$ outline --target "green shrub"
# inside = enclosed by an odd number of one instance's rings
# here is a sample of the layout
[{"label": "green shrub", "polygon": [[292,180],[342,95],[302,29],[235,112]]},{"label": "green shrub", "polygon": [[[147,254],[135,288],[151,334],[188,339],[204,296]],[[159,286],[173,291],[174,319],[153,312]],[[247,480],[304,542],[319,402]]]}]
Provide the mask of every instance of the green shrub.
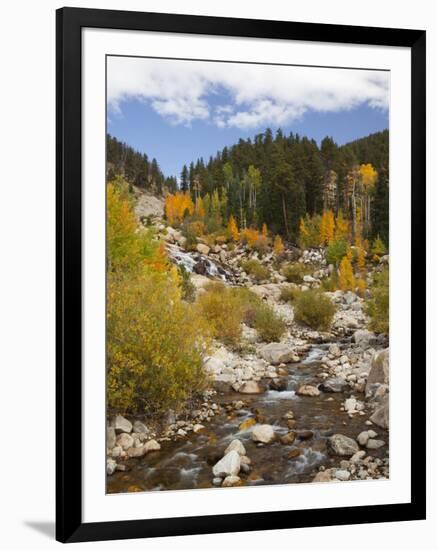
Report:
[{"label": "green shrub", "polygon": [[288,282],[293,282],[291,283],[299,284],[303,282],[303,277],[309,273],[309,269],[305,265],[301,263],[295,263],[291,264],[286,264],[282,269],[282,273]]},{"label": "green shrub", "polygon": [[322,289],[327,292],[333,292],[337,290],[338,288],[338,275],[336,271],[334,271],[331,276],[324,279],[322,279],[321,286]]},{"label": "green shrub", "polygon": [[281,288],[280,299],[285,302],[293,302],[301,291],[298,288],[290,286],[285,286]]},{"label": "green shrub", "polygon": [[268,268],[262,264],[259,260],[256,259],[246,260],[246,261],[242,262],[241,266],[244,271],[255,279],[257,282],[271,278],[270,277],[270,272]]},{"label": "green shrub", "polygon": [[205,287],[206,292],[200,295],[197,301],[201,317],[205,319],[211,328],[213,336],[227,344],[236,345],[241,337],[241,323],[243,315],[243,308],[240,298],[236,295],[222,283],[211,283]]},{"label": "green shrub", "polygon": [[347,253],[348,245],[346,241],[340,240],[336,240],[329,245],[326,250],[326,259],[328,264],[332,264],[338,267],[338,266],[343,258]]},{"label": "green shrub", "polygon": [[385,269],[374,276],[374,283],[371,289],[372,296],[367,302],[367,313],[371,320],[369,326],[374,332],[388,334],[389,332],[389,270]]},{"label": "green shrub", "polygon": [[302,292],[295,298],[294,309],[295,320],[304,324],[316,330],[327,330],[330,328],[336,308],[329,298],[318,290],[307,290],[309,291]]},{"label": "green shrub", "polygon": [[272,307],[265,303],[263,303],[255,309],[255,316],[252,325],[257,331],[261,339],[266,342],[272,342],[279,341],[287,328],[283,319],[275,313]]}]

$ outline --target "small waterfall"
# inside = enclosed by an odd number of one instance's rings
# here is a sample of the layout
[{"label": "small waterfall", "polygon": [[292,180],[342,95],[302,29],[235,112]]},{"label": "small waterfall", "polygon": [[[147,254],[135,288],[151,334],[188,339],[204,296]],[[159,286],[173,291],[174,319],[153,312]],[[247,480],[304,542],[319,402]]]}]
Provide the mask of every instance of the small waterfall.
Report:
[{"label": "small waterfall", "polygon": [[170,259],[176,264],[185,268],[187,272],[201,274],[216,279],[232,282],[234,278],[232,272],[208,257],[197,252],[187,252],[174,245],[167,245],[167,249]]}]

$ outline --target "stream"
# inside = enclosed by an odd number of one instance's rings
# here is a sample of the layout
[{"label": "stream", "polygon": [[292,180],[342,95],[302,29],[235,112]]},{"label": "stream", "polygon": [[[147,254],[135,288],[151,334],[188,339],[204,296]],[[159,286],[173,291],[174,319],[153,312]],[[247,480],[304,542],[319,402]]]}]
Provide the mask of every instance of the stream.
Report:
[{"label": "stream", "polygon": [[[339,466],[343,457],[330,456],[327,451],[327,438],[337,432],[354,438],[366,428],[367,412],[363,415],[356,414],[351,418],[344,412],[340,411],[343,402],[350,395],[349,391],[338,393],[321,393],[319,397],[299,396],[294,391],[303,384],[319,385],[321,381],[316,375],[321,372],[320,359],[326,352],[326,345],[318,345],[313,348],[302,362],[287,365],[287,383],[285,391],[269,390],[262,394],[252,395],[243,395],[232,390],[214,395],[214,401],[222,406],[238,401],[244,401],[245,406],[238,410],[224,411],[205,424],[205,429],[196,434],[192,433],[186,438],[173,441],[163,441],[160,452],[150,453],[142,458],[127,461],[129,471],[115,473],[108,478],[107,491],[111,493],[138,491],[212,488],[212,466],[223,457],[224,451],[232,440],[237,438],[242,441],[252,462],[250,474],[243,476],[244,486],[310,482],[321,464],[328,468]],[[239,427],[244,420],[256,417],[258,423],[272,424],[278,438],[272,444],[259,446],[251,440],[251,428],[240,432]],[[292,445],[284,445],[279,441],[279,437],[290,431],[283,417],[288,411],[293,411],[296,425],[293,429],[298,434]],[[368,453],[374,456],[383,456],[385,450],[375,450]],[[387,431],[377,430],[383,439],[388,439]],[[287,457],[292,450],[300,454],[294,458]]]}]

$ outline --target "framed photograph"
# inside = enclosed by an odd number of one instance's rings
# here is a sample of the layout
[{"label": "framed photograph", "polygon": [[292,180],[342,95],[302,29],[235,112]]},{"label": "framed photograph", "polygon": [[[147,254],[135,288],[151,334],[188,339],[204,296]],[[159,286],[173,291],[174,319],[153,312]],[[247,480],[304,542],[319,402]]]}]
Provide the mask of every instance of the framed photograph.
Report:
[{"label": "framed photograph", "polygon": [[68,8],[57,10],[57,540],[68,542],[425,519],[425,31]]}]

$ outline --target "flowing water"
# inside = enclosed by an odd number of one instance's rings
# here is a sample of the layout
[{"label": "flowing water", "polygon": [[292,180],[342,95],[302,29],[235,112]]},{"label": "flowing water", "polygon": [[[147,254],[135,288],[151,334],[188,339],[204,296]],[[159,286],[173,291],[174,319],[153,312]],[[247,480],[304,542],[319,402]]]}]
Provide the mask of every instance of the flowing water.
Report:
[{"label": "flowing water", "polygon": [[[345,398],[349,397],[349,392],[321,394],[317,397],[297,396],[295,392],[302,383],[319,385],[320,358],[327,351],[321,346],[311,350],[307,358],[301,363],[288,365],[287,386],[284,391],[270,390],[260,395],[242,395],[232,391],[215,396],[217,402],[223,405],[242,400],[247,404],[241,409],[216,415],[201,432],[176,441],[164,441],[159,452],[151,453],[140,459],[132,459],[128,462],[129,472],[116,472],[108,478],[108,493],[136,491],[188,489],[212,487],[212,467],[222,456],[229,443],[236,438],[241,439],[252,462],[250,474],[241,476],[246,486],[310,482],[320,465],[331,467],[339,466],[342,457],[333,457],[328,454],[326,445],[328,437],[335,433],[340,433],[354,438],[362,431],[369,428],[364,424],[369,414],[350,417],[339,410]],[[284,445],[277,439],[273,444],[258,446],[251,439],[251,428],[244,431],[239,431],[239,425],[248,418],[256,418],[258,422],[272,424],[278,437],[289,432],[284,414],[292,410],[297,424],[293,429],[298,435],[292,445]],[[289,453],[298,450],[301,454],[295,458],[288,458]],[[376,456],[383,456],[384,450],[367,453]],[[388,435],[381,430],[377,433],[388,442]]]}]

